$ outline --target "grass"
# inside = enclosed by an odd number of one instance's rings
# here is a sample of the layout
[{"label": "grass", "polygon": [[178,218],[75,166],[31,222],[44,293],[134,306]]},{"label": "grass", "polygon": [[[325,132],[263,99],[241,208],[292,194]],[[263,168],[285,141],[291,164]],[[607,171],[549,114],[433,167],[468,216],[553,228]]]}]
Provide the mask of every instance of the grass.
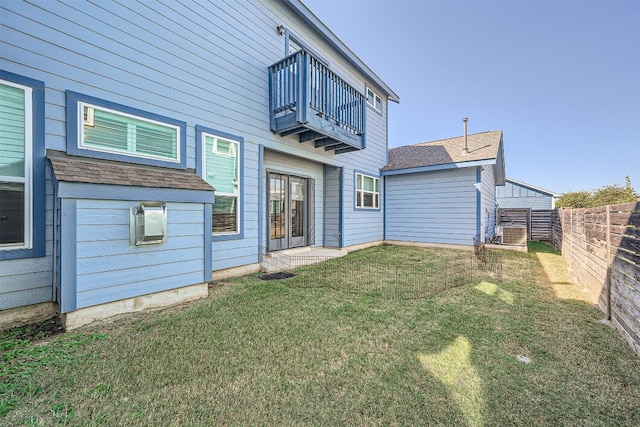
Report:
[{"label": "grass", "polygon": [[[261,281],[257,275],[221,282],[208,298],[163,311],[124,316],[111,323],[89,327],[73,334],[66,334],[43,345],[17,341],[3,332],[0,351],[3,363],[10,357],[11,376],[2,371],[3,387],[14,390],[0,397],[13,399],[10,408],[0,416],[0,425],[325,425],[630,425],[640,425],[640,361],[613,329],[601,323],[601,313],[585,299],[585,293],[562,275],[560,255],[545,246],[535,246],[530,253],[504,253],[503,282],[480,281],[446,290],[430,298],[415,300],[388,299],[378,292],[346,293],[337,286],[302,287],[297,277],[279,281]],[[382,260],[386,263],[423,262],[452,254],[445,250],[382,246],[350,254],[347,259]],[[526,356],[532,363],[522,363],[516,356]],[[32,355],[43,351],[49,358]],[[558,285],[565,291],[558,296]]]},{"label": "grass", "polygon": [[4,332],[0,337],[0,389],[0,417],[6,416],[10,411],[24,405],[24,400],[34,398],[45,390],[34,379],[41,370],[48,370],[53,367],[73,365],[77,358],[78,349],[94,340],[107,337],[103,334],[67,334],[48,343],[43,343],[39,341],[45,335],[36,333],[33,337],[37,340],[34,344],[32,340],[22,338],[29,328],[25,327]]}]

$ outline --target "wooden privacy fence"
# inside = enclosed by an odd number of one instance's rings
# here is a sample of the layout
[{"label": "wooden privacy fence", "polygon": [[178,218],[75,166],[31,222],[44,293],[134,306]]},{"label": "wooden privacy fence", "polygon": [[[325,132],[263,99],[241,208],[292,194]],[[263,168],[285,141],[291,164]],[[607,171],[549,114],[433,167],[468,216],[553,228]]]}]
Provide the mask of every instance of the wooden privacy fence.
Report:
[{"label": "wooden privacy fence", "polygon": [[498,211],[498,225],[519,225],[527,227],[527,239],[532,240],[546,242],[551,242],[552,236],[552,210],[535,210],[527,208],[500,208]]},{"label": "wooden privacy fence", "polygon": [[640,357],[640,201],[588,209],[560,209],[552,211],[552,227],[551,242],[561,253],[575,281],[588,287],[591,293],[598,298],[599,307],[633,349]]}]

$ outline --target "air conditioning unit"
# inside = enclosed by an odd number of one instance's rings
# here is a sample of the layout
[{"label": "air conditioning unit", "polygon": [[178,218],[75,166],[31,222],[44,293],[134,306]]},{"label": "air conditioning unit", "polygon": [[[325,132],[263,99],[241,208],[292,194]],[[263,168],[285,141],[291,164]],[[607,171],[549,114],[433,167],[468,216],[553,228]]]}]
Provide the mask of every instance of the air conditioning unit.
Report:
[{"label": "air conditioning unit", "polygon": [[527,240],[527,228],[524,226],[501,226],[502,243],[506,245],[515,245],[526,246]]}]

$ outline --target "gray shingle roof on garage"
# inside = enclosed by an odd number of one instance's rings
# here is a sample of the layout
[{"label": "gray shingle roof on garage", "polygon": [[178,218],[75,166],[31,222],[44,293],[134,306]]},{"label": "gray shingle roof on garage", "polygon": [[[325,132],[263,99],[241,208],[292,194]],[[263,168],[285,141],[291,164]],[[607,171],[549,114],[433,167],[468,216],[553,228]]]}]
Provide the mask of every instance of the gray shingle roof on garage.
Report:
[{"label": "gray shingle roof on garage", "polygon": [[502,138],[502,130],[497,130],[467,135],[467,141],[468,153],[464,153],[464,136],[426,142],[389,149],[389,161],[381,170],[388,171],[467,162],[494,159],[498,157]]}]

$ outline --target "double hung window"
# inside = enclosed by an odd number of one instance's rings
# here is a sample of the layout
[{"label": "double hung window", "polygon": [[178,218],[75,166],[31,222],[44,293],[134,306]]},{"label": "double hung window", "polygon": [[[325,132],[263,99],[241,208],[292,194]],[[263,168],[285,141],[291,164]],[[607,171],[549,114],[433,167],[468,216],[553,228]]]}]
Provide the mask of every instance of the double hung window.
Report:
[{"label": "double hung window", "polygon": [[32,88],[6,81],[0,79],[0,156],[0,249],[27,249],[31,247],[32,213],[32,104]]},{"label": "double hung window", "polygon": [[213,214],[212,227],[214,235],[230,235],[239,233],[240,213],[239,205],[240,201],[240,146],[239,141],[203,132],[201,135],[203,152],[203,178],[216,189],[215,194],[215,202],[213,206]]},{"label": "double hung window", "polygon": [[371,209],[379,209],[379,178],[374,177],[359,173],[356,173],[356,208]]},{"label": "double hung window", "polygon": [[377,112],[382,112],[382,102],[381,97],[372,90],[369,88],[366,89],[367,97],[367,104],[374,108]]}]

